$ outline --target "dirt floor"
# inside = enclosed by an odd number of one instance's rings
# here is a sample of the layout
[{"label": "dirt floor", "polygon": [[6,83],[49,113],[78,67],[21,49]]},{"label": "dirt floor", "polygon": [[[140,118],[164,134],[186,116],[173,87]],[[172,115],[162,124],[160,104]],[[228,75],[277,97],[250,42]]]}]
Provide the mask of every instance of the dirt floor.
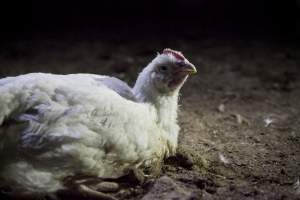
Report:
[{"label": "dirt floor", "polygon": [[178,155],[167,160],[163,167],[161,177],[155,180],[148,180],[145,184],[123,189],[113,195],[122,199],[141,199],[145,200],[156,199],[300,199],[300,61],[300,49],[291,44],[269,42],[256,40],[214,40],[210,39],[199,41],[190,40],[186,41],[136,41],[108,40],[104,42],[100,40],[73,40],[69,39],[59,40],[49,38],[45,40],[21,40],[17,42],[7,42],[2,45],[0,51],[0,77],[40,71],[55,73],[95,73],[116,76],[128,82],[132,85],[138,72],[155,56],[156,52],[168,47],[182,51],[189,60],[197,66],[199,73],[189,79],[182,90],[180,101],[179,122],[181,129]]}]

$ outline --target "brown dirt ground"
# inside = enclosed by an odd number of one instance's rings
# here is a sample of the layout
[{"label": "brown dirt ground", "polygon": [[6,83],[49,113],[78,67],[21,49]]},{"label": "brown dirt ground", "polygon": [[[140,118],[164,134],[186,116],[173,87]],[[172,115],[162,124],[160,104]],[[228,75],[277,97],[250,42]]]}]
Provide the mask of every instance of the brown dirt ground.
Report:
[{"label": "brown dirt ground", "polygon": [[104,42],[97,40],[59,40],[50,38],[46,40],[24,40],[17,42],[8,42],[2,45],[0,52],[0,77],[38,71],[56,73],[90,73],[107,74],[118,77],[132,84],[138,71],[150,61],[155,55],[155,51],[168,47],[180,50],[198,67],[199,74],[190,78],[182,90],[182,95],[180,100],[179,123],[181,127],[178,157],[169,159],[163,167],[162,177],[157,180],[150,180],[146,184],[121,190],[117,196],[124,199],[300,199],[300,78],[300,50],[292,45],[255,41],[219,41],[215,40],[195,41],[154,41],[133,42],[111,40]]}]

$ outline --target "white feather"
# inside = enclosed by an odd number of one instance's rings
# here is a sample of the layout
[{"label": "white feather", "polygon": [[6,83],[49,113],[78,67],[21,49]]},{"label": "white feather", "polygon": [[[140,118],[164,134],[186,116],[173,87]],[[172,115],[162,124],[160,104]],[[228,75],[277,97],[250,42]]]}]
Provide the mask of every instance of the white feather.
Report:
[{"label": "white feather", "polygon": [[150,165],[154,162],[158,162],[166,156],[175,153],[179,128],[177,124],[177,102],[179,89],[168,95],[160,95],[151,85],[150,78],[154,64],[166,59],[166,55],[159,55],[140,74],[133,90],[126,84],[115,78],[90,74],[55,75],[51,74],[35,73],[0,79],[0,125],[4,120],[14,118],[20,122],[27,124],[25,130],[18,132],[9,128],[2,127],[0,133],[0,156],[2,160],[0,175],[2,183],[13,185],[16,193],[47,193],[56,191],[63,188],[62,180],[66,177],[74,175],[78,173],[102,177],[118,177],[124,175],[130,168]]}]

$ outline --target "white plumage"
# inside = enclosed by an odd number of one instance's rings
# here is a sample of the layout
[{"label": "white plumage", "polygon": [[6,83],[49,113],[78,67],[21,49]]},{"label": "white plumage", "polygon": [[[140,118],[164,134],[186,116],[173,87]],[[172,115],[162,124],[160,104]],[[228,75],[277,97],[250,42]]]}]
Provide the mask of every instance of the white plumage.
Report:
[{"label": "white plumage", "polygon": [[178,52],[167,49],[153,60],[141,73],[133,89],[123,82],[115,78],[91,74],[81,74],[59,75],[35,73],[0,79],[0,124],[2,124],[0,131],[0,156],[1,160],[0,177],[2,185],[12,185],[14,194],[40,194],[51,193],[64,188],[63,181],[66,177],[81,174],[102,177],[119,177],[125,174],[132,168],[146,167],[160,161],[165,157],[175,153],[177,145],[177,140],[179,129],[177,122],[177,102],[179,90],[189,74],[197,69]]}]

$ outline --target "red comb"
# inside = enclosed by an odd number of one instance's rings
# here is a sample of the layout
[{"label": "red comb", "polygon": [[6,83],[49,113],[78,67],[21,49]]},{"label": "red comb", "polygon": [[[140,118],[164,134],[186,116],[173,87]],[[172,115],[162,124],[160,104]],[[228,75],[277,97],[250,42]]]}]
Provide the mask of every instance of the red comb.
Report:
[{"label": "red comb", "polygon": [[169,54],[173,56],[177,59],[182,61],[186,59],[185,58],[181,52],[177,51],[167,48],[165,49],[164,49],[162,54],[166,54],[165,55]]}]

